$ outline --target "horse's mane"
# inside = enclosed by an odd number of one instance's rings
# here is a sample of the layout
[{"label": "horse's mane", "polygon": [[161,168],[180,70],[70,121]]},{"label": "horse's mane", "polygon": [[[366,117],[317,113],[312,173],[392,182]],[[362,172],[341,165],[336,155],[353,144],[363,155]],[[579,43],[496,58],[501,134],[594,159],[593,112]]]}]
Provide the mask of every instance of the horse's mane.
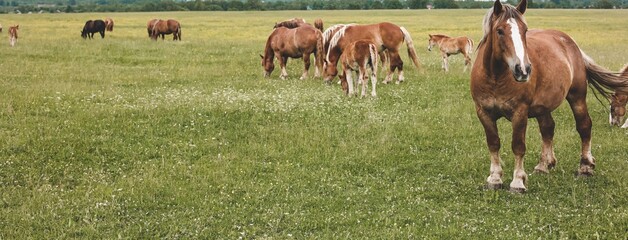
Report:
[{"label": "horse's mane", "polygon": [[521,13],[513,6],[509,4],[502,4],[502,13],[500,14],[498,19],[493,19],[494,8],[492,7],[489,9],[483,19],[483,25],[482,23],[483,31],[483,36],[478,45],[478,48],[484,44],[488,35],[492,28],[492,23],[496,21],[506,21],[507,19],[514,18],[522,22],[527,25],[525,19]]},{"label": "horse's mane", "polygon": [[350,24],[346,25],[340,27],[343,27],[337,31],[333,36],[331,39],[328,50],[326,56],[326,61],[330,62],[329,57],[329,53],[338,43],[343,36],[344,36],[346,28],[353,25],[354,24]]},{"label": "horse's mane", "polygon": [[344,27],[348,25],[353,25],[351,24],[336,24],[326,29],[323,33],[323,39],[324,43],[328,42],[333,36],[332,35],[333,32],[337,29]]},{"label": "horse's mane", "polygon": [[627,76],[628,78],[628,64],[627,64],[620,70],[620,74],[623,76]]},{"label": "horse's mane", "polygon": [[282,27],[291,28],[296,28],[303,24],[307,22],[303,19],[299,18],[293,18],[291,19],[285,20],[281,22],[276,23],[274,26],[274,28]]}]

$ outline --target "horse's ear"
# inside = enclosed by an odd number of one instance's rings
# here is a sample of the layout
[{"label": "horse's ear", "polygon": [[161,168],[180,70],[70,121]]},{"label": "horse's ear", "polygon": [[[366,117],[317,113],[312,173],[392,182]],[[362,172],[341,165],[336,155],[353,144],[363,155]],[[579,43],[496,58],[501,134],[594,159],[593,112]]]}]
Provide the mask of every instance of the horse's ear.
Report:
[{"label": "horse's ear", "polygon": [[428,34],[431,39],[432,37],[432,35],[430,34]]},{"label": "horse's ear", "polygon": [[264,59],[264,56],[260,54],[259,56],[263,59]]},{"label": "horse's ear", "polygon": [[500,0],[496,0],[493,7],[493,16],[497,17],[498,16],[502,13],[503,9],[502,10],[502,5]]},{"label": "horse's ear", "polygon": [[523,15],[525,12],[527,8],[527,0],[522,0],[517,6],[517,10]]}]

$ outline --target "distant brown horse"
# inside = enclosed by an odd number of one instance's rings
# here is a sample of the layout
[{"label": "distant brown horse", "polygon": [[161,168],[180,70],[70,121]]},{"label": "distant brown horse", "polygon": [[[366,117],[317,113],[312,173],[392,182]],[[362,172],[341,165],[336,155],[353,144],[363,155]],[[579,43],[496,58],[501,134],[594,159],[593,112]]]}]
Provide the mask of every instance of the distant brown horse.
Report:
[{"label": "distant brown horse", "polygon": [[504,117],[512,122],[512,148],[515,158],[513,179],[510,185],[510,192],[525,192],[527,177],[523,164],[526,147],[525,141],[528,118],[537,118],[542,138],[542,149],[538,165],[534,168],[536,172],[547,173],[556,163],[553,145],[555,123],[551,114],[566,98],[570,105],[574,115],[577,129],[581,139],[581,159],[577,174],[585,176],[592,175],[596,163],[591,151],[591,121],[586,104],[587,85],[590,85],[606,97],[609,93],[605,88],[628,93],[628,78],[619,76],[595,64],[588,56],[584,54],[571,37],[559,31],[553,30],[528,30],[527,24],[523,16],[526,10],[527,1],[523,0],[515,7],[496,0],[493,7],[484,17],[483,28],[484,35],[478,46],[476,59],[472,69],[470,86],[478,117],[484,128],[491,161],[490,175],[487,179],[487,187],[493,189],[501,188],[503,171],[501,166],[500,141],[496,120]]},{"label": "distant brown horse", "polygon": [[177,40],[181,41],[181,27],[179,22],[175,20],[171,19],[167,19],[169,20],[158,20],[154,22],[152,28],[151,37],[153,40],[157,40],[160,35],[163,41],[164,37],[165,39],[165,35],[172,34],[173,34],[173,41]]},{"label": "distant brown horse", "polygon": [[[303,24],[307,24],[305,20],[301,18],[291,18],[293,19],[283,20],[285,21],[275,23],[274,28],[282,27],[291,28],[295,28],[300,26]],[[323,23],[322,19],[315,19],[314,26],[314,27],[318,29],[322,32],[323,31]]]},{"label": "distant brown horse", "polygon": [[15,45],[17,42],[18,37],[18,33],[19,25],[14,25],[16,26],[10,26],[8,31],[9,35],[10,43],[11,47],[15,46]]},{"label": "distant brown horse", "polygon": [[108,17],[106,19],[105,17],[104,23],[105,21],[105,25],[106,31],[112,32],[113,31],[114,23],[113,19],[112,19]]},{"label": "distant brown horse", "polygon": [[365,40],[359,40],[354,42],[353,42],[345,49],[340,58],[340,62],[342,67],[343,73],[339,75],[343,91],[350,96],[354,94],[354,87],[352,77],[352,72],[358,72],[358,80],[362,85],[362,89],[361,96],[365,98],[368,79],[367,75],[370,70],[370,78],[372,87],[371,90],[371,96],[376,97],[377,68],[378,60],[378,48],[373,42]]},{"label": "distant brown horse", "polygon": [[317,29],[307,24],[296,28],[287,28],[283,27],[275,28],[269,37],[266,43],[264,53],[261,63],[264,69],[264,76],[269,77],[274,68],[274,57],[280,62],[281,70],[280,78],[284,80],[287,76],[286,66],[288,58],[303,58],[304,66],[304,70],[300,79],[306,79],[310,64],[310,54],[315,54],[316,63],[315,61],[316,68],[315,77],[319,77],[319,69],[322,68],[323,54],[323,48],[322,33]]},{"label": "distant brown horse", "polygon": [[[609,122],[611,126],[620,126],[621,123],[626,113],[626,106],[628,102],[628,94],[617,92],[611,96],[610,112],[609,117]],[[623,76],[628,77],[628,64],[619,72]],[[620,128],[628,128],[628,117],[625,123]]]},{"label": "distant brown horse", "polygon": [[85,24],[83,29],[81,32],[81,37],[85,38],[86,40],[89,36],[89,39],[93,39],[94,34],[97,32],[101,35],[101,39],[105,37],[105,28],[106,26],[104,21],[102,20],[87,20]]},{"label": "distant brown horse", "polygon": [[471,62],[471,56],[474,44],[473,40],[465,36],[457,37],[453,38],[446,35],[440,34],[434,34],[436,35],[429,34],[430,40],[429,38],[428,51],[431,51],[432,47],[437,46],[439,47],[441,55],[443,62],[442,67],[446,72],[449,71],[449,66],[448,57],[455,54],[462,53],[465,59],[465,66],[463,72],[466,72],[467,67]]},{"label": "distant brown horse", "polygon": [[398,71],[398,79],[397,83],[404,81],[403,68],[403,62],[399,54],[399,49],[405,41],[408,49],[408,54],[416,67],[420,68],[420,64],[414,48],[412,39],[408,31],[404,28],[388,22],[381,23],[366,25],[346,25],[337,30],[330,41],[329,47],[326,53],[326,58],[324,76],[324,80],[327,82],[331,81],[337,74],[337,63],[340,56],[346,47],[352,42],[359,40],[365,40],[372,41],[378,48],[378,52],[387,51],[390,67],[384,83],[392,81],[393,72]]}]

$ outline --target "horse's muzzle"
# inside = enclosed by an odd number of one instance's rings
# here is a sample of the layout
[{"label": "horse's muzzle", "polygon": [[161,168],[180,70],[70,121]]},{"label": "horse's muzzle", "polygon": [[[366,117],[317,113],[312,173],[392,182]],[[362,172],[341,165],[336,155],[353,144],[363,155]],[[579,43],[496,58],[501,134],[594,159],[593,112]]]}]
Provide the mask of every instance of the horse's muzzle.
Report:
[{"label": "horse's muzzle", "polygon": [[525,69],[519,64],[516,64],[514,68],[513,74],[517,82],[527,82],[529,79],[531,72],[531,66],[530,64],[526,64]]}]

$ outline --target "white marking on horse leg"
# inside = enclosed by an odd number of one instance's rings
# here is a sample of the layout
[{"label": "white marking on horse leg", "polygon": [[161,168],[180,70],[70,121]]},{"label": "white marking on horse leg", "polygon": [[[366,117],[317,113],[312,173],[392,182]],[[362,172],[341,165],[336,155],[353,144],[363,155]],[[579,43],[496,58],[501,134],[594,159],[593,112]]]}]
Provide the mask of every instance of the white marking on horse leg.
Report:
[{"label": "white marking on horse leg", "polygon": [[595,166],[595,160],[591,152],[591,145],[590,140],[587,142],[583,142],[582,145],[582,153],[581,157],[580,166],[578,170],[578,174],[588,176],[593,174],[593,170]]},{"label": "white marking on horse leg", "polygon": [[613,126],[613,117],[612,113],[609,112],[609,125]]},{"label": "white marking on horse leg", "polygon": [[621,127],[622,128],[628,128],[628,117],[625,122]]},{"label": "white marking on horse leg", "polygon": [[314,77],[316,78],[320,77],[320,72],[319,68],[315,63],[315,73]]},{"label": "white marking on horse leg", "polygon": [[501,179],[503,172],[501,165],[501,159],[499,155],[499,152],[491,152],[490,155],[491,161],[490,170],[490,174],[488,178],[487,179],[487,184],[489,188],[500,188],[503,183]]},{"label": "white marking on horse leg", "polygon": [[280,78],[283,80],[285,80],[288,75],[287,71],[285,66],[282,66],[281,69],[281,73]]},{"label": "white marking on horse leg", "polygon": [[398,81],[395,83],[398,84],[404,81],[405,79],[403,70],[399,70]]},{"label": "white marking on horse leg", "polygon": [[444,60],[443,58],[445,72],[448,72],[449,71],[448,64],[448,57],[444,57]]},{"label": "white marking on horse leg", "polygon": [[361,69],[359,73],[360,77],[359,80],[362,84],[362,89],[361,96],[362,98],[366,96],[367,86],[368,80],[366,75],[367,73],[365,68],[363,71]]},{"label": "white marking on horse leg", "polygon": [[552,144],[551,142],[545,143],[547,142],[543,142],[541,156],[538,164],[534,169],[536,172],[549,173],[549,168],[555,165],[556,160]]},{"label": "white marking on horse leg", "polygon": [[344,74],[345,74],[348,85],[348,94],[349,96],[353,96],[354,94],[354,88],[352,76],[352,70],[348,69],[347,69]]},{"label": "white marking on horse leg", "polygon": [[522,72],[526,74],[524,63],[525,63],[524,59],[525,55],[525,49],[523,44],[522,37],[520,33],[519,28],[515,19],[511,18],[507,20],[507,22],[511,27],[511,39],[512,39],[515,50],[516,55],[520,62],[520,67]]},{"label": "white marking on horse leg", "polygon": [[[376,73],[377,69],[373,69],[373,71],[371,71],[371,82],[372,86],[371,95],[372,97],[376,97],[376,86],[377,80]],[[628,125],[628,120],[627,123]]]},{"label": "white marking on horse leg", "polygon": [[515,166],[513,174],[513,179],[510,185],[510,191],[515,192],[525,192],[526,188],[525,184],[527,180],[527,175],[525,172],[523,165],[524,156],[515,156]]}]

